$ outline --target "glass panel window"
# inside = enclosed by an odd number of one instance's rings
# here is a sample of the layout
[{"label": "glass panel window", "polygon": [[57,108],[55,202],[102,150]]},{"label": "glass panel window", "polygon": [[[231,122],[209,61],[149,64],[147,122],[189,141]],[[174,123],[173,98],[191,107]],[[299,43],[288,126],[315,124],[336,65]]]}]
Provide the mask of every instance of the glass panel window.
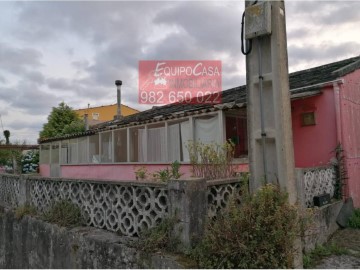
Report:
[{"label": "glass panel window", "polygon": [[92,119],[95,120],[99,120],[99,118],[100,114],[98,113],[92,113]]},{"label": "glass panel window", "polygon": [[111,163],[112,161],[112,155],[113,151],[112,150],[113,146],[112,141],[112,133],[111,131],[109,132],[105,132],[100,134],[101,142],[101,162],[104,163]]},{"label": "glass panel window", "polygon": [[88,144],[87,137],[82,137],[78,138],[78,163],[82,164],[87,163],[88,163]]},{"label": "glass panel window", "polygon": [[157,125],[153,125],[148,127],[147,136],[147,161],[150,162],[165,162],[166,160],[166,140],[165,142],[166,134],[165,125],[163,124],[159,124]]},{"label": "glass panel window", "polygon": [[127,162],[127,129],[123,129],[119,130],[115,130],[114,133],[114,158],[115,158],[114,162]]},{"label": "glass panel window", "polygon": [[243,157],[248,155],[248,151],[247,130],[247,120],[245,117],[241,116],[226,116],[226,121],[225,119],[226,127],[226,140],[231,140],[235,145],[235,152],[234,157],[236,158]]},{"label": "glass panel window", "polygon": [[130,161],[133,162],[144,162],[145,160],[145,151],[146,143],[145,128],[143,127],[141,128],[134,128],[130,129]]},{"label": "glass panel window", "polygon": [[215,143],[219,143],[220,139],[219,138],[220,133],[219,128],[218,117],[217,115],[215,116],[207,116],[195,118],[195,141],[199,141],[205,144]]},{"label": "glass panel window", "polygon": [[192,139],[190,136],[190,131],[189,120],[184,120],[186,121],[173,122],[168,125],[168,157],[170,162],[179,161],[189,161],[189,154],[187,149],[187,145]]},{"label": "glass panel window", "polygon": [[77,154],[78,148],[77,150],[78,145],[77,143],[77,139],[71,139],[70,141],[69,139],[68,152],[68,163],[71,164],[77,164],[78,162],[78,158]]},{"label": "glass panel window", "polygon": [[62,141],[61,144],[61,164],[68,164],[68,141]]},{"label": "glass panel window", "polygon": [[40,164],[49,164],[50,154],[50,145],[48,144],[43,144],[45,145],[41,145],[40,152]]},{"label": "glass panel window", "polygon": [[89,162],[92,163],[100,163],[99,143],[99,134],[97,134],[89,137]]},{"label": "glass panel window", "polygon": [[52,149],[51,152],[51,164],[59,164],[59,143],[52,143],[51,148]]}]

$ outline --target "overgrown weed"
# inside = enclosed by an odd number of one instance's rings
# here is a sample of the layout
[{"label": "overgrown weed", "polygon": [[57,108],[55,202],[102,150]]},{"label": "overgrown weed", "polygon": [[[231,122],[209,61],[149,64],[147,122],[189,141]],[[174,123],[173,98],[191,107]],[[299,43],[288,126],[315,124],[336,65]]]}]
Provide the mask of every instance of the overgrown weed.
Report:
[{"label": "overgrown weed", "polygon": [[163,251],[174,252],[178,246],[180,242],[179,237],[174,233],[175,227],[179,219],[175,216],[171,217],[166,217],[159,223],[154,227],[144,230],[141,234],[138,241],[135,245],[139,250],[146,252],[151,252],[151,253],[159,251]]},{"label": "overgrown weed", "polygon": [[320,262],[320,260],[331,255],[342,255],[347,254],[349,253],[347,249],[342,247],[340,247],[334,243],[329,243],[331,244],[323,245],[317,245],[314,247],[316,248],[311,251],[303,255],[303,264],[304,268],[313,268],[317,265],[316,264]]},{"label": "overgrown weed", "polygon": [[348,222],[348,226],[351,228],[360,229],[360,208],[356,209],[355,209],[353,213]]},{"label": "overgrown weed", "polygon": [[80,208],[76,205],[70,201],[66,200],[62,200],[55,202],[49,210],[43,214],[43,219],[48,222],[57,224],[61,226],[68,227],[72,227],[79,226],[84,224],[84,220],[82,216]]},{"label": "overgrown weed", "polygon": [[16,219],[20,219],[24,217],[26,215],[31,216],[35,216],[37,215],[37,211],[35,207],[28,204],[24,204],[26,205],[19,206],[15,211],[15,217]]}]

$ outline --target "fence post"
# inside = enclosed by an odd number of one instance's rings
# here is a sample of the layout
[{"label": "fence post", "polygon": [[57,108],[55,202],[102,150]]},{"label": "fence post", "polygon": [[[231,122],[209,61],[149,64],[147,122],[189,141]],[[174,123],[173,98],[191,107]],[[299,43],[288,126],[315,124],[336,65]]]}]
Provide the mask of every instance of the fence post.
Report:
[{"label": "fence post", "polygon": [[30,202],[30,190],[28,176],[22,175],[20,175],[19,178],[19,205],[23,205],[31,203]]},{"label": "fence post", "polygon": [[179,248],[189,248],[201,238],[204,232],[205,222],[207,214],[207,187],[206,180],[202,179],[192,179],[190,180],[170,180],[168,186],[169,190],[170,212],[170,216],[176,216],[179,222],[177,224],[174,232],[180,239],[182,246]]}]

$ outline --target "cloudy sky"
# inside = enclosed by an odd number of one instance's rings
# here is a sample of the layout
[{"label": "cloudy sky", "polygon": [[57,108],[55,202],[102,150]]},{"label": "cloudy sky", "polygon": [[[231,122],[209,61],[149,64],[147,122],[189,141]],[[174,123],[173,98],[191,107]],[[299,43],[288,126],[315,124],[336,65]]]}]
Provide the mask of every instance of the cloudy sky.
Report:
[{"label": "cloudy sky", "polygon": [[[119,79],[123,80],[123,104],[139,109],[147,108],[137,104],[138,61],[159,59],[174,60],[188,59],[201,60],[221,60],[223,64],[223,88],[225,89],[245,84],[245,57],[241,54],[240,45],[241,15],[244,9],[244,1],[190,1],[184,2],[176,1],[162,2],[116,1],[108,2],[102,1],[80,2],[64,1],[55,2],[33,1],[24,1],[18,2],[0,1],[0,112],[4,129],[10,129],[12,140],[26,140],[30,143],[35,143],[38,137],[38,133],[50,112],[52,107],[63,101],[75,108],[85,108],[89,102],[91,106],[110,104],[116,103],[116,92],[113,80]],[[355,56],[360,54],[360,1],[286,1],[289,64],[290,72]]]}]

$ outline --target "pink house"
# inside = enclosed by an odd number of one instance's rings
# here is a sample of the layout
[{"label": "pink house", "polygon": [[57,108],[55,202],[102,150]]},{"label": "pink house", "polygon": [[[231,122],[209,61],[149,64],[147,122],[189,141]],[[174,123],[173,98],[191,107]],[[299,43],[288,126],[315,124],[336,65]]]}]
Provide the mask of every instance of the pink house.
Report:
[{"label": "pink house", "polygon": [[[221,143],[230,138],[236,145],[235,160],[239,171],[248,171],[247,150],[246,87],[242,86],[223,91],[222,104],[172,104],[158,107],[116,120],[104,123],[84,133],[58,138],[44,139],[39,141],[41,145],[40,160],[40,172],[42,176],[48,176],[72,178],[89,178],[105,180],[135,180],[135,167],[146,166],[150,172],[157,170],[176,160],[182,163],[181,169],[185,176],[191,176],[189,160],[186,144],[189,140]],[[360,207],[360,56],[293,73],[289,75],[291,97],[293,136],[296,168],[316,167],[329,165],[334,158],[336,145],[340,144],[344,150],[345,162],[348,177],[345,187],[345,195],[353,198],[356,207]]]}]

